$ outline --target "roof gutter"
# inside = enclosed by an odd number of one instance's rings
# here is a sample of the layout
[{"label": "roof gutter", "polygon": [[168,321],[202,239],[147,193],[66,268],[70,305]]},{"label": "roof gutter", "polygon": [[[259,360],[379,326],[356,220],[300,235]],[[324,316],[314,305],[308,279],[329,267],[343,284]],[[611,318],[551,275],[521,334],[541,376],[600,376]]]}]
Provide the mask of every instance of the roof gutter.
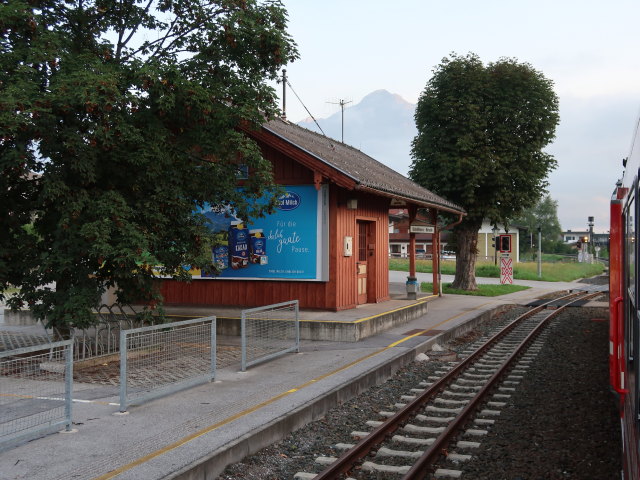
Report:
[{"label": "roof gutter", "polygon": [[458,220],[445,226],[440,228],[441,232],[443,230],[453,229],[452,228],[458,225],[462,222],[464,214],[465,216],[466,214],[464,213],[459,213],[459,217]]}]

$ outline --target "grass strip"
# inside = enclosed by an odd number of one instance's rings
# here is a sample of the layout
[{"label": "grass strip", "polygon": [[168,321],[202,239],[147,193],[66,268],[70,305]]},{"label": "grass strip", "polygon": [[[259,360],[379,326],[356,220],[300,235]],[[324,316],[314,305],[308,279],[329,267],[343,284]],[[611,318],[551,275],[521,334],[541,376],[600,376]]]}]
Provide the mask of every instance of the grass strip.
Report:
[{"label": "grass strip", "polygon": [[[480,284],[478,285],[478,289],[474,291],[455,289],[451,288],[451,284],[449,283],[443,285],[443,293],[448,294],[470,295],[477,296],[484,296],[491,297],[503,295],[520,291],[530,288],[529,286],[515,285],[502,285]],[[421,282],[421,291],[426,292],[430,292],[434,289],[432,283],[426,282]]]},{"label": "grass strip", "polygon": [[[542,263],[542,278],[537,275],[537,262],[522,262],[514,264],[514,278],[522,280],[558,281],[567,282],[582,278],[589,278],[603,273],[605,267],[599,263],[594,264],[580,263]],[[476,262],[476,277],[500,278],[500,269],[492,262]],[[399,259],[395,258],[389,260],[389,270],[409,272],[409,259]],[[422,273],[433,273],[431,260],[416,260],[416,271]],[[455,275],[455,261],[441,261],[441,274]]]}]

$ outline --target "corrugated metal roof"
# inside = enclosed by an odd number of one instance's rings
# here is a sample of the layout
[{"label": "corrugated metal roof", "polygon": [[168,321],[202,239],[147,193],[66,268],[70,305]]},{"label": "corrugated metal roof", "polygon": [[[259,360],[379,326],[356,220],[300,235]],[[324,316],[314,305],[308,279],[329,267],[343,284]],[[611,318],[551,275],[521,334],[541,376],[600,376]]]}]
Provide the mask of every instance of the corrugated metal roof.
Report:
[{"label": "corrugated metal roof", "polygon": [[369,189],[391,196],[410,200],[421,206],[433,206],[456,212],[464,212],[464,209],[424,188],[411,180],[360,151],[340,142],[281,119],[275,119],[264,124],[263,128],[295,146],[303,150],[352,179],[362,188]]}]

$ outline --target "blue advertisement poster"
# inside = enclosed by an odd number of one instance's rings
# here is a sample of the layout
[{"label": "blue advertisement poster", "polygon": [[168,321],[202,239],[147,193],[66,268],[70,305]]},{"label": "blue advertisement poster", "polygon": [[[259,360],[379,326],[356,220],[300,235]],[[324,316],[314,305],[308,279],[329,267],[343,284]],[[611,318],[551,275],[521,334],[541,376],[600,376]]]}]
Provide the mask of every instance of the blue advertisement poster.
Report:
[{"label": "blue advertisement poster", "polygon": [[194,278],[251,279],[280,279],[325,280],[327,267],[327,193],[325,187],[318,190],[312,185],[284,186],[286,194],[280,195],[275,213],[251,222],[236,217],[230,209],[206,206],[202,212],[209,221],[209,226],[216,235],[221,245],[215,248],[212,253],[213,260],[221,271],[219,275],[205,275],[198,271],[192,271]]}]

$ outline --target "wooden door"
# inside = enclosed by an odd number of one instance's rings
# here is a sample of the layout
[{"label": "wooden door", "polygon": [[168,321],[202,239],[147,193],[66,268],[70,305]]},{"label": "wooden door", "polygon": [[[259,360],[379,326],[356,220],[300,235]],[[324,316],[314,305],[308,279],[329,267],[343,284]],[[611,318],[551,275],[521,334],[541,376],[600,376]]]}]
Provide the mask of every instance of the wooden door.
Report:
[{"label": "wooden door", "polygon": [[357,273],[356,277],[357,281],[357,303],[362,304],[367,303],[368,263],[368,253],[367,244],[369,236],[369,222],[359,221],[357,223],[357,259],[356,263]]}]

